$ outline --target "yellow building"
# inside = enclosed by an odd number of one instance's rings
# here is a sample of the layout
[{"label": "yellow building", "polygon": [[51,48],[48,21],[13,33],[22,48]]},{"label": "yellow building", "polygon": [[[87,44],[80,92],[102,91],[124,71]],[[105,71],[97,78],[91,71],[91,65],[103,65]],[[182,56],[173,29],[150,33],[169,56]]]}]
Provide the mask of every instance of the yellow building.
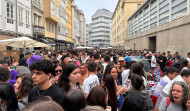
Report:
[{"label": "yellow building", "polygon": [[126,38],[126,30],[128,25],[127,22],[128,18],[130,17],[145,0],[119,0],[114,12],[113,16],[112,17],[112,47],[118,49],[124,49],[124,42]]},{"label": "yellow building", "polygon": [[[71,35],[72,34],[71,21],[71,16],[72,16],[71,12],[71,8],[72,0],[67,0],[66,13],[67,18],[66,27],[66,41],[69,43],[73,43]],[[72,44],[67,44],[70,45]]]},{"label": "yellow building", "polygon": [[44,0],[43,2],[43,6],[44,14],[43,19],[44,25],[45,37],[55,40],[56,33],[56,29],[58,28],[56,28],[58,21],[59,23],[59,5],[60,5],[58,1],[56,0]]}]

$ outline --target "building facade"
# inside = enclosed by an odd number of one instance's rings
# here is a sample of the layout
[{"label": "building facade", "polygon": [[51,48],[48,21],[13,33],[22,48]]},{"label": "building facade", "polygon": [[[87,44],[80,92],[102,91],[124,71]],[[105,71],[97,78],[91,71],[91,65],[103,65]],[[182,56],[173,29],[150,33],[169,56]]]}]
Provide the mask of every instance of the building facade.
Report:
[{"label": "building facade", "polygon": [[66,49],[67,44],[66,39],[66,24],[67,20],[66,11],[67,0],[59,0],[60,5],[59,10],[59,20],[60,20],[57,25],[57,29],[56,40],[55,39],[56,43],[56,49],[62,49],[60,50],[65,49]]},{"label": "building facade", "polygon": [[40,39],[44,38],[44,29],[43,14],[43,0],[32,0],[32,19],[33,33],[33,37],[36,39]]},{"label": "building facade", "polygon": [[98,9],[92,17],[92,43],[93,47],[104,48],[106,48],[110,46],[110,33],[111,35],[110,29],[111,23],[110,25],[111,18],[113,13],[106,9],[99,9],[99,11]]},{"label": "building facade", "polygon": [[[32,35],[31,15],[31,0],[1,0],[0,3],[0,38],[1,40],[6,39],[14,38],[17,37],[26,36],[31,37]],[[0,46],[1,48],[0,50],[5,50],[10,48],[8,46],[7,48],[4,46]]]},{"label": "building facade", "polygon": [[124,49],[124,43],[126,36],[126,29],[128,25],[127,20],[137,9],[145,0],[118,0],[118,2],[113,15],[112,18],[112,47],[116,49]]},{"label": "building facade", "polygon": [[59,19],[59,5],[60,7],[59,1],[55,0],[44,0],[43,3],[43,8],[44,14],[43,19],[44,25],[44,29],[45,35],[44,33],[45,38],[49,40],[50,41],[55,41],[57,29],[57,24],[58,24],[60,20]]},{"label": "building facade", "polygon": [[71,16],[72,13],[71,8],[72,0],[67,0],[66,13],[67,20],[66,18],[67,22],[66,23],[66,34],[67,48],[69,48],[73,47],[74,44],[72,40],[72,25],[71,27],[72,23],[71,25],[72,21],[72,17],[71,19],[72,15]]},{"label": "building facade", "polygon": [[88,45],[87,46],[93,47],[92,40],[92,24],[86,24],[86,35],[87,41],[86,42]]},{"label": "building facade", "polygon": [[190,4],[189,0],[147,0],[128,20],[127,36],[126,39],[125,44],[126,44],[125,48],[128,49],[152,49],[150,50],[165,52],[169,50],[172,53],[178,51],[181,55],[186,56],[189,51],[190,45],[189,47],[190,34],[189,30],[190,24]]}]

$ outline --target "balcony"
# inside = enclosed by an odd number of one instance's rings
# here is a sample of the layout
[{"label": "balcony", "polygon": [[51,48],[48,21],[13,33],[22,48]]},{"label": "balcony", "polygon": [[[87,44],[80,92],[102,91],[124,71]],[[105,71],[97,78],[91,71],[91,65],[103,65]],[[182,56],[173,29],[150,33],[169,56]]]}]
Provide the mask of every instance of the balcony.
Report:
[{"label": "balcony", "polygon": [[44,36],[44,27],[40,26],[33,26],[33,34],[35,35]]}]

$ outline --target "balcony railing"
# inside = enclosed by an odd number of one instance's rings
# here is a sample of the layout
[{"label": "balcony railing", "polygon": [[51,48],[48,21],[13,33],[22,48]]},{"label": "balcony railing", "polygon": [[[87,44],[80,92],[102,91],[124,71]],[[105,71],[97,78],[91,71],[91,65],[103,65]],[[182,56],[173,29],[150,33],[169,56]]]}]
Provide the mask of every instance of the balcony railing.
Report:
[{"label": "balcony railing", "polygon": [[33,34],[34,34],[37,35],[35,34],[40,35],[44,35],[44,27],[40,26],[33,26]]}]

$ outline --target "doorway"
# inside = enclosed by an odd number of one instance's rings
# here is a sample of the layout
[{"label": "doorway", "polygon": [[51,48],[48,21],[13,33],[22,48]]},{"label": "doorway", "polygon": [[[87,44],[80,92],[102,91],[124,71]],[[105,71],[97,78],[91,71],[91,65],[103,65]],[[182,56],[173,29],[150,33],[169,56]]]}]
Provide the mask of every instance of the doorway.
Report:
[{"label": "doorway", "polygon": [[156,36],[152,36],[154,37],[149,37],[149,49],[153,51],[156,51]]}]

